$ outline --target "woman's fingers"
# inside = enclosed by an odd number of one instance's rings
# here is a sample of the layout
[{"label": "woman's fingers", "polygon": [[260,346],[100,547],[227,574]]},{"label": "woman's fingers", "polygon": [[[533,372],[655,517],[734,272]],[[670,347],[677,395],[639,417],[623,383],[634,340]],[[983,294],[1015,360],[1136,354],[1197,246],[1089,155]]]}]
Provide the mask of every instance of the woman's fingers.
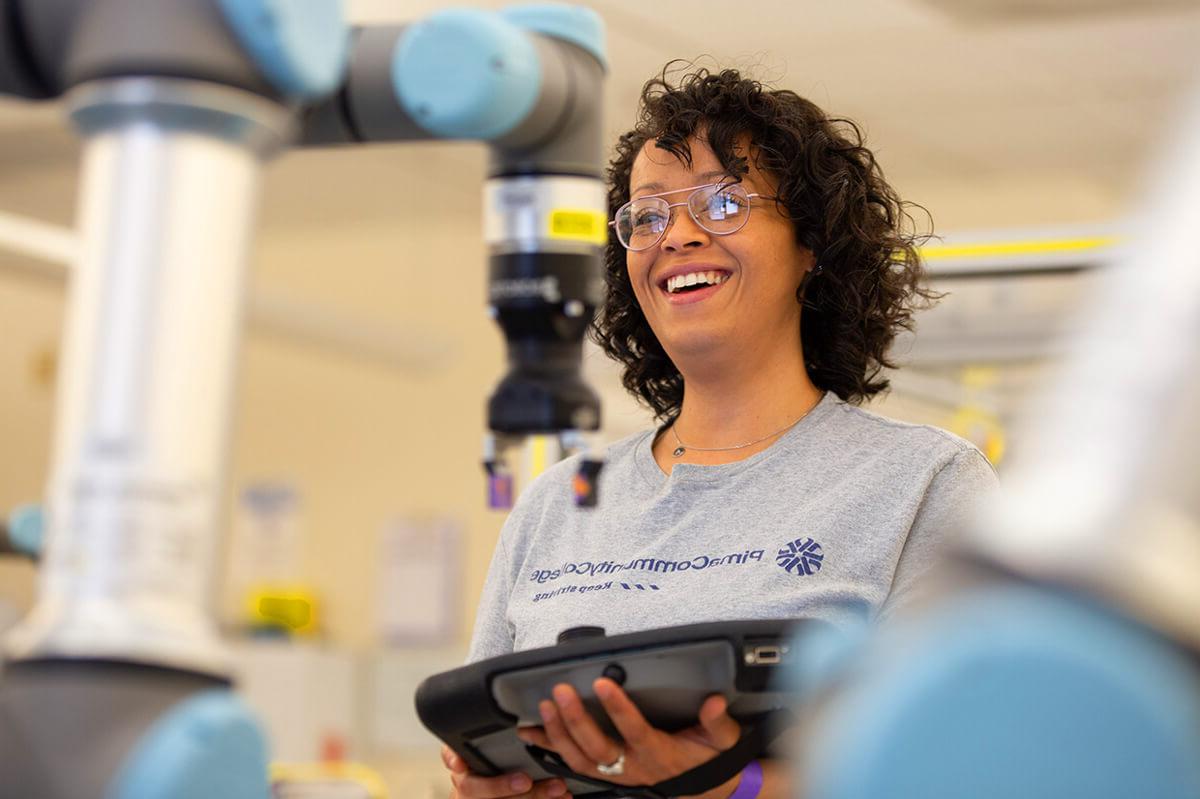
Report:
[{"label": "woman's fingers", "polygon": [[552,748],[550,740],[543,728],[537,727],[524,727],[517,730],[516,734],[519,739],[526,743],[531,744],[547,749]]},{"label": "woman's fingers", "polygon": [[[625,742],[624,746],[610,739],[587,711],[578,693],[566,684],[557,685],[552,692],[553,699],[538,703],[544,727],[523,727],[516,732],[522,741],[557,752],[570,769],[583,774],[595,774],[597,765],[611,763],[628,750],[643,755],[660,751],[669,741],[678,739],[674,746],[695,746],[695,738],[703,739],[704,745],[724,749],[734,746],[740,735],[740,726],[728,713],[726,700],[718,695],[709,697],[700,709],[699,724],[685,735],[667,736],[654,728],[620,686],[602,677],[593,683],[595,694]],[[450,771],[456,799],[560,799],[568,794],[564,781],[555,779],[534,783],[527,775],[517,773],[496,777],[483,777],[471,774],[462,758],[448,748],[442,750],[443,762]]]},{"label": "woman's fingers", "polygon": [[536,784],[531,796],[535,799],[561,799],[564,797],[571,797],[571,795],[567,790],[565,782],[558,779],[544,781]]},{"label": "woman's fingers", "polygon": [[619,685],[607,678],[599,678],[593,684],[593,689],[617,730],[628,745],[639,748],[646,745],[655,730],[646,720],[641,712]]},{"label": "woman's fingers", "polygon": [[623,748],[605,734],[585,707],[578,694],[572,686],[565,684],[559,684],[554,687],[552,694],[565,727],[582,752],[592,764],[606,764],[614,762],[622,754]]},{"label": "woman's fingers", "polygon": [[728,749],[734,746],[740,738],[741,732],[740,726],[727,712],[727,702],[723,696],[713,694],[702,705],[699,712],[699,718],[700,724],[712,745],[722,750]]},{"label": "woman's fingers", "polygon": [[581,773],[593,773],[597,762],[584,753],[569,731],[555,701],[543,701],[539,703],[539,709],[549,743],[548,748],[557,752],[572,770]]},{"label": "woman's fingers", "polygon": [[442,760],[447,769],[453,772],[465,774],[468,770],[466,763],[449,746],[443,746],[441,752]]}]

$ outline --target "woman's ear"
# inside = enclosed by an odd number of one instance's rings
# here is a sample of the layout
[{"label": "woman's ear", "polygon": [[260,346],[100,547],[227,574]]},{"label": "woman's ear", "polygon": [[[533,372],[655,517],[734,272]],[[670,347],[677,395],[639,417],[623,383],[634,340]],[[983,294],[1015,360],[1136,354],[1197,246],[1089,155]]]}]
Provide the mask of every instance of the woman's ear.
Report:
[{"label": "woman's ear", "polygon": [[805,280],[807,280],[809,275],[820,270],[821,266],[818,258],[813,250],[801,244],[801,267],[805,273]]},{"label": "woman's ear", "polygon": [[823,272],[823,265],[819,262],[814,262],[812,266],[805,272],[797,292],[797,299],[804,303],[807,289],[812,280]]}]

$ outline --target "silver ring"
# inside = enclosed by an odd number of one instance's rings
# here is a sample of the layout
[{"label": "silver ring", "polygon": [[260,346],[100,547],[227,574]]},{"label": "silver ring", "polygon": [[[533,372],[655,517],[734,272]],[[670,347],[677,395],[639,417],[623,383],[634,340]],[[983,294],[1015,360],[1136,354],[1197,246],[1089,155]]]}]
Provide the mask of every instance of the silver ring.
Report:
[{"label": "silver ring", "polygon": [[608,777],[623,775],[625,766],[625,752],[622,750],[614,761],[608,764],[603,764],[597,763],[596,768],[599,773]]}]

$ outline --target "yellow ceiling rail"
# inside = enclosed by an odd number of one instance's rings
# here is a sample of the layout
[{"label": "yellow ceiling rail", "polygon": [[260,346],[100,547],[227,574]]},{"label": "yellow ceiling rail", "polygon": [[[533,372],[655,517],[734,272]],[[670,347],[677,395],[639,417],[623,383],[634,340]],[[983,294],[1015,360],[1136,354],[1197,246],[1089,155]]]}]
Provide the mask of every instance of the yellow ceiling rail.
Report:
[{"label": "yellow ceiling rail", "polygon": [[919,248],[922,259],[931,260],[958,258],[979,258],[1018,255],[1034,255],[1102,250],[1119,242],[1119,236],[1108,235],[1083,238],[986,242],[970,244],[929,245]]}]

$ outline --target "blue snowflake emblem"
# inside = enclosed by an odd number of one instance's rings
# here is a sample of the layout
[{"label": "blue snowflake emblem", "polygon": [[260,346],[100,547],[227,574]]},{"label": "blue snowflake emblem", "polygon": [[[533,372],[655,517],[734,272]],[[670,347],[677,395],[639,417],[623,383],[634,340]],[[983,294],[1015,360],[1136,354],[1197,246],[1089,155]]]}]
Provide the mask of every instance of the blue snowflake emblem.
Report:
[{"label": "blue snowflake emblem", "polygon": [[821,545],[810,537],[796,539],[779,550],[776,560],[778,565],[790,573],[799,576],[810,576],[821,569],[824,556]]}]

